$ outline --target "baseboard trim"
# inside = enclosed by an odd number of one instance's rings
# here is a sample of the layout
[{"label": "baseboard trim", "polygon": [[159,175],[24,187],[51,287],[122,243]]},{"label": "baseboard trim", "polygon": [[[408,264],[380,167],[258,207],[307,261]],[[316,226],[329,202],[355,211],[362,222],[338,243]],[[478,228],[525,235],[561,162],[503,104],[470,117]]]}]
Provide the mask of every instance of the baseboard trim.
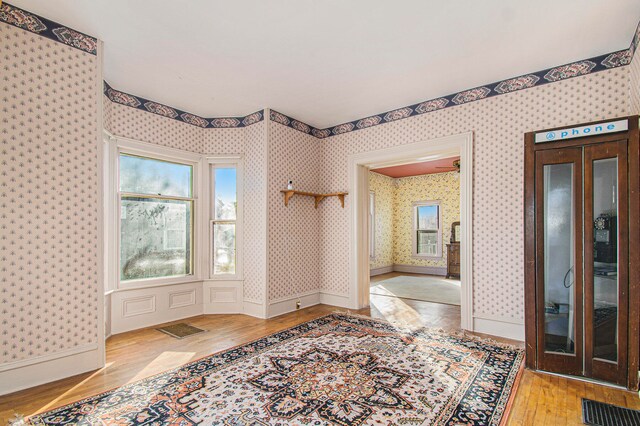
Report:
[{"label": "baseboard trim", "polygon": [[9,362],[0,364],[0,373],[9,370],[27,367],[33,365],[79,354],[98,349],[97,343],[88,344],[79,346],[65,350],[17,361]]},{"label": "baseboard trim", "polygon": [[370,276],[375,276],[387,273],[389,273],[393,272],[393,265],[389,265],[389,266],[380,267],[376,268],[371,268],[370,271]]},{"label": "baseboard trim", "polygon": [[348,295],[342,295],[325,292],[321,291],[319,295],[321,305],[322,304],[329,305],[338,307],[343,308],[349,308],[350,304],[349,297]]},{"label": "baseboard trim", "polygon": [[476,332],[520,341],[524,341],[525,332],[524,329],[524,324],[519,324],[511,322],[507,322],[495,319],[490,319],[474,317],[473,322],[473,331]]},{"label": "baseboard trim", "polygon": [[424,266],[410,265],[395,264],[387,267],[371,269],[370,272],[370,276],[374,276],[386,273],[395,272],[399,272],[421,274],[443,276],[447,276],[447,267],[442,267]]},{"label": "baseboard trim", "polygon": [[0,395],[8,394],[90,371],[104,367],[104,360],[97,344],[92,344],[78,347],[68,351],[63,351],[47,356],[39,357],[14,363],[7,363],[2,365],[4,369],[0,374]]},{"label": "baseboard trim", "polygon": [[265,307],[263,303],[253,301],[249,300],[243,300],[243,313],[250,316],[263,319],[267,318]]},{"label": "baseboard trim", "polygon": [[269,303],[268,312],[268,318],[275,317],[287,313],[292,312],[298,309],[297,304],[298,300],[300,303],[300,309],[301,309],[316,305],[320,303],[320,292],[316,289],[315,291],[307,292],[285,298],[275,300]]}]

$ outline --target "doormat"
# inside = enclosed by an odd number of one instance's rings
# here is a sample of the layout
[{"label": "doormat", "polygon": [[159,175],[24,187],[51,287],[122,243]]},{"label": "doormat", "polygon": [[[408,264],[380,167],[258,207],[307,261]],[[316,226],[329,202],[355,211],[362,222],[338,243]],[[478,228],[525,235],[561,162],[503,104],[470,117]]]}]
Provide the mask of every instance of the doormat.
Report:
[{"label": "doormat", "polygon": [[582,399],[582,404],[583,422],[585,425],[604,426],[640,426],[640,411],[617,406],[587,399]]},{"label": "doormat", "polygon": [[176,338],[180,339],[197,334],[207,331],[202,329],[189,325],[185,323],[179,323],[159,328],[155,329]]}]

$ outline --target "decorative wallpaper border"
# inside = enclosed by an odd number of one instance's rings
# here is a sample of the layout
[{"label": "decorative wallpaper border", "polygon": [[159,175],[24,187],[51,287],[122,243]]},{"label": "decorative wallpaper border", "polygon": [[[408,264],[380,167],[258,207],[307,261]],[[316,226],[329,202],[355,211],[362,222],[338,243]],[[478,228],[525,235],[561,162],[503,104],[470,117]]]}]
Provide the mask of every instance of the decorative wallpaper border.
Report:
[{"label": "decorative wallpaper border", "polygon": [[630,47],[631,53],[631,54],[632,59],[634,55],[638,48],[640,44],[640,22],[639,22],[636,28],[636,30]]},{"label": "decorative wallpaper border", "polygon": [[[640,23],[639,21],[629,48],[615,52],[512,78],[433,99],[323,129],[319,129],[271,109],[270,119],[281,124],[321,139],[350,132],[484,99],[610,69],[628,65],[640,45]],[[245,127],[264,120],[264,109],[243,117],[205,118],[162,104],[113,89],[108,83],[104,81],[104,93],[111,101],[170,118],[203,128],[230,128]],[[0,21],[65,44],[91,54],[97,55],[97,39],[4,2],[0,6]]]},{"label": "decorative wallpaper border", "polygon": [[270,110],[270,120],[278,123],[292,128],[301,132],[312,135],[319,138],[323,138],[323,130],[319,129],[293,118],[281,113],[274,110]]},{"label": "decorative wallpaper border", "polygon": [[97,55],[97,39],[93,37],[62,25],[19,8],[5,2],[0,3],[0,21],[64,44],[94,55]]},{"label": "decorative wallpaper border", "polygon": [[104,85],[104,93],[110,101],[120,104],[180,121],[202,128],[233,128],[246,127],[264,120],[264,110],[260,110],[243,117],[204,118],[175,108],[120,91],[113,89],[105,80]]},{"label": "decorative wallpaper border", "polygon": [[630,63],[638,43],[639,34],[637,30],[631,48],[563,65],[463,91],[375,115],[341,124],[314,132],[315,137],[324,138],[367,128],[407,118],[488,98],[581,76],[627,65]]}]

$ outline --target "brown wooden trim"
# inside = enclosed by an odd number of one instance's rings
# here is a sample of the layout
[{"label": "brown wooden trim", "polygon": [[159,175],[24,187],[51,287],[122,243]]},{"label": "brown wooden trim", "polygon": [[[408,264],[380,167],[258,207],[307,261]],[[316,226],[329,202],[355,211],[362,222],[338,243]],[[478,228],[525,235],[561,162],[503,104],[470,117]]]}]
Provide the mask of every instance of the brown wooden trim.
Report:
[{"label": "brown wooden trim", "polygon": [[524,300],[525,316],[525,364],[528,369],[537,369],[536,320],[536,264],[535,241],[535,156],[533,148],[534,142],[534,132],[525,134],[524,173],[524,254],[525,268],[524,273],[525,285]]},{"label": "brown wooden trim", "polygon": [[[628,275],[628,202],[627,177],[627,140],[586,146],[584,152],[584,264],[585,372],[586,376],[619,384],[626,385],[627,379]],[[618,269],[617,348],[617,363],[609,362],[595,358],[593,353],[595,336],[594,317],[594,241],[594,219],[593,204],[594,200],[593,161],[617,157],[618,191],[617,195],[618,207],[618,213],[617,217]]]},{"label": "brown wooden trim", "polygon": [[640,352],[640,170],[640,141],[639,116],[631,116],[629,120],[629,134],[628,143],[629,183],[628,187],[629,191],[629,310],[628,333],[628,361],[627,388],[631,390],[638,390],[638,375]]},{"label": "brown wooden trim", "polygon": [[544,198],[543,171],[545,165],[573,163],[573,192],[575,236],[574,247],[574,273],[575,279],[573,287],[574,295],[574,354],[561,354],[544,351],[545,331],[544,253],[544,232],[536,232],[536,280],[537,348],[537,364],[539,369],[573,375],[583,375],[583,333],[582,308],[583,292],[582,233],[582,148],[564,148],[551,151],[547,150],[536,152],[535,165],[536,196],[535,215],[535,225],[538,230],[544,229]]},{"label": "brown wooden trim", "polygon": [[535,144],[534,150],[538,151],[562,148],[587,146],[597,144],[612,142],[627,138],[628,132],[619,132],[615,133],[571,139],[560,141]]},{"label": "brown wooden trim", "polygon": [[[551,128],[532,131],[531,133],[535,134],[540,133],[558,130],[568,128],[588,126],[622,120],[624,120],[634,117],[632,116],[620,116],[622,117],[611,118],[582,123],[576,124],[572,124],[559,126]],[[618,135],[617,139],[621,139],[620,135],[626,133],[625,131],[617,133],[611,133],[611,135]],[[581,138],[582,140],[592,138],[595,136],[586,136]]]}]

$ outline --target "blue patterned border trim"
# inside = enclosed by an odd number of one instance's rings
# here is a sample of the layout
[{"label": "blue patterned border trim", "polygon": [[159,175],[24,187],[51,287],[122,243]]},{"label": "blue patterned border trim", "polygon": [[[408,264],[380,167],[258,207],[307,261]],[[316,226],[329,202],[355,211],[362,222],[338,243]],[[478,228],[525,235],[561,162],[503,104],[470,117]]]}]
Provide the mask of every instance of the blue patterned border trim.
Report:
[{"label": "blue patterned border trim", "polygon": [[318,129],[312,126],[293,118],[281,113],[274,110],[270,110],[270,120],[289,127],[304,133],[313,135],[314,136],[320,138],[324,137],[324,130]]},{"label": "blue patterned border trim", "polygon": [[246,127],[264,120],[264,109],[242,117],[204,118],[175,108],[120,91],[113,89],[105,80],[104,85],[104,93],[110,101],[120,104],[180,121],[202,128],[233,128]]},{"label": "blue patterned border trim", "polygon": [[4,2],[0,3],[0,21],[62,43],[91,54],[97,55],[97,39],[93,37],[67,27],[19,8]]},{"label": "blue patterned border trim", "polygon": [[633,37],[630,49],[632,58],[635,54],[636,51],[640,44],[640,22],[639,22],[636,28],[636,30]]},{"label": "blue patterned border trim", "polygon": [[313,134],[320,138],[325,138],[371,127],[427,113],[517,91],[535,87],[597,72],[628,65],[631,61],[640,37],[640,33],[637,31],[630,49],[623,50],[576,62],[513,78],[463,91],[361,119],[345,123],[321,130],[317,129]]}]

